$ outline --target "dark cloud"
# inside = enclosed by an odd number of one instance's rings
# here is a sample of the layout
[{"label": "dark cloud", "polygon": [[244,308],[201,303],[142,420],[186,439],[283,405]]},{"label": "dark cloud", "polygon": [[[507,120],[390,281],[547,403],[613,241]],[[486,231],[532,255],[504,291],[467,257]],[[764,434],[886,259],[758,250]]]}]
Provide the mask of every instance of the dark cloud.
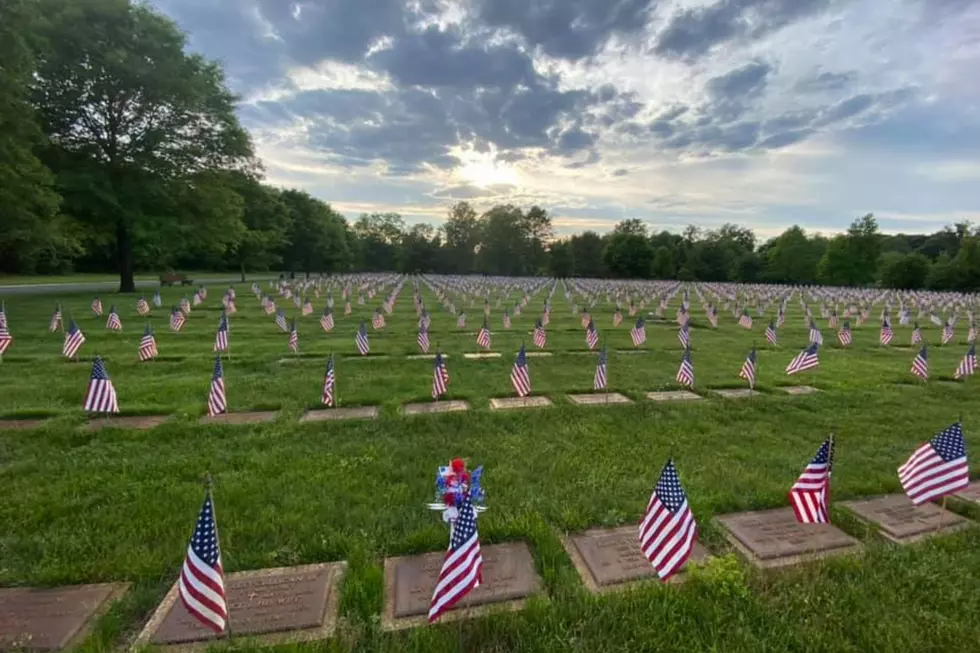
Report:
[{"label": "dark cloud", "polygon": [[771,135],[757,144],[760,149],[777,149],[791,145],[806,139],[813,134],[813,130],[809,129],[800,129]]},{"label": "dark cloud", "polygon": [[564,131],[559,138],[557,145],[559,151],[564,154],[571,154],[590,147],[594,144],[597,138],[595,134],[588,133],[575,126],[574,128]]},{"label": "dark cloud", "polygon": [[620,168],[618,169],[617,169],[612,173],[614,177],[620,177],[625,176],[629,174],[629,170],[625,168]]},{"label": "dark cloud", "polygon": [[875,96],[868,94],[859,94],[838,103],[824,110],[814,123],[820,126],[825,126],[857,115],[867,110],[874,104]]},{"label": "dark cloud", "polygon": [[692,60],[701,57],[715,47],[732,40],[759,38],[803,18],[819,13],[829,5],[830,0],[722,0],[711,5],[683,10],[675,14],[658,36],[653,49],[659,56]]},{"label": "dark cloud", "polygon": [[473,0],[477,16],[489,26],[510,30],[520,35],[532,46],[538,47],[551,56],[574,60],[596,54],[609,39],[615,36],[625,38],[642,33],[647,23],[651,7],[655,4],[653,0]]},{"label": "dark cloud", "polygon": [[670,150],[686,150],[693,154],[706,156],[716,152],[737,152],[750,149],[757,142],[760,131],[760,123],[752,121],[745,121],[725,126],[715,125],[688,129],[663,142],[663,147]]},{"label": "dark cloud", "polygon": [[794,89],[799,92],[806,93],[815,93],[839,91],[851,85],[857,78],[857,71],[852,71],[840,72],[838,73],[826,71],[810,75],[801,79],[795,84]]},{"label": "dark cloud", "polygon": [[773,69],[772,65],[765,61],[755,60],[739,68],[730,71],[722,75],[711,78],[706,84],[706,88],[710,96],[717,101],[724,100],[741,100],[759,95],[763,93],[767,84],[767,77]]},{"label": "dark cloud", "polygon": [[768,133],[775,133],[790,130],[795,130],[810,125],[816,116],[816,111],[796,111],[786,113],[772,119],[765,121],[763,128]]},{"label": "dark cloud", "polygon": [[596,150],[591,150],[585,160],[573,162],[565,165],[566,168],[573,169],[581,169],[598,163],[602,158]]}]

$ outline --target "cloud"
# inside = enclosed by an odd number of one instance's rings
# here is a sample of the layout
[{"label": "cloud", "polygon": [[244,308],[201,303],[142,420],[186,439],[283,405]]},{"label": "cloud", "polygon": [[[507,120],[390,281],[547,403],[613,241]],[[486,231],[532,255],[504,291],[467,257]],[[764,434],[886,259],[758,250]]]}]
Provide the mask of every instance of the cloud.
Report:
[{"label": "cloud", "polygon": [[486,187],[482,187],[469,184],[464,184],[457,186],[448,188],[440,189],[432,193],[433,197],[451,199],[472,199],[505,195],[514,190],[515,186],[508,184],[497,184]]},{"label": "cloud", "polygon": [[801,78],[794,86],[794,90],[803,93],[817,93],[838,91],[846,88],[852,85],[858,77],[857,71],[835,72],[823,71]]}]

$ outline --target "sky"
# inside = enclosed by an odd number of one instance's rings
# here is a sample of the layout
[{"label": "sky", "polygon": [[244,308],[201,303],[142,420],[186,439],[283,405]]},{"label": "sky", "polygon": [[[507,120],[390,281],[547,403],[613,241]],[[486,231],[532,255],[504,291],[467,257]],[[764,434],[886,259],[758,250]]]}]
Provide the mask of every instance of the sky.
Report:
[{"label": "sky", "polygon": [[269,183],[304,189],[353,219],[362,212],[399,212],[410,222],[442,223],[452,202],[466,199],[480,211],[495,204],[542,205],[552,216],[557,235],[610,230],[620,219],[641,218],[654,230],[680,231],[690,223],[709,230],[731,221],[772,237],[793,224],[828,234],[844,230],[854,218],[873,211],[884,232],[926,233],[963,219],[980,220],[980,0],[150,0],[188,33],[188,48],[223,63],[230,88],[240,96],[239,117],[251,133]]}]

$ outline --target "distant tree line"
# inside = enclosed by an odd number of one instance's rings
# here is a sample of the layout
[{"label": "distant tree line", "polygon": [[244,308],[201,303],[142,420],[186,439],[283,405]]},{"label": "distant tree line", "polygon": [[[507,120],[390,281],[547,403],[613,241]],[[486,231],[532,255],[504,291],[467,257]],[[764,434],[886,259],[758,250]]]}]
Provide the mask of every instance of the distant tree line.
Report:
[{"label": "distant tree line", "polygon": [[829,239],[794,227],[761,244],[750,229],[729,224],[709,231],[690,226],[680,234],[649,232],[642,220],[625,220],[604,236],[590,231],[556,240],[550,215],[543,208],[499,205],[481,214],[465,201],[453,205],[439,228],[426,224],[407,225],[397,213],[366,214],[351,223],[324,202],[304,192],[265,185],[249,136],[235,117],[235,98],[226,88],[221,66],[185,51],[186,38],[174,23],[145,4],[126,0],[3,0],[0,4],[0,273],[44,273],[116,270],[124,292],[134,290],[134,272],[192,269],[326,273],[356,270],[509,275],[537,275],[856,285],[878,284],[904,288],[973,289],[980,287],[980,234],[965,222],[930,235],[882,236],[872,215],[857,219],[846,233]]}]

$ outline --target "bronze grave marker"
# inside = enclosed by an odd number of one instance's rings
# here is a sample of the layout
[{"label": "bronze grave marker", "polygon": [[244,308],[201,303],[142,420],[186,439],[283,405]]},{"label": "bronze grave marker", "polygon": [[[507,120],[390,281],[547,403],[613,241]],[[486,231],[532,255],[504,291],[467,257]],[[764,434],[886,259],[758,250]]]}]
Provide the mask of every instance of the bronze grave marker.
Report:
[{"label": "bronze grave marker", "polygon": [[897,543],[908,543],[939,534],[944,534],[968,527],[971,522],[961,516],[946,510],[932,503],[925,503],[917,506],[904,494],[894,494],[862,500],[848,501],[841,504],[857,515],[863,521],[877,525],[885,538]]},{"label": "bronze grave marker", "polygon": [[955,494],[956,497],[962,500],[975,503],[980,503],[980,482],[975,481],[969,484],[967,488]]},{"label": "bronze grave marker", "polygon": [[275,421],[277,415],[277,411],[252,411],[248,412],[232,412],[211,416],[205,415],[200,418],[199,422],[202,424],[250,424],[270,422]]}]

